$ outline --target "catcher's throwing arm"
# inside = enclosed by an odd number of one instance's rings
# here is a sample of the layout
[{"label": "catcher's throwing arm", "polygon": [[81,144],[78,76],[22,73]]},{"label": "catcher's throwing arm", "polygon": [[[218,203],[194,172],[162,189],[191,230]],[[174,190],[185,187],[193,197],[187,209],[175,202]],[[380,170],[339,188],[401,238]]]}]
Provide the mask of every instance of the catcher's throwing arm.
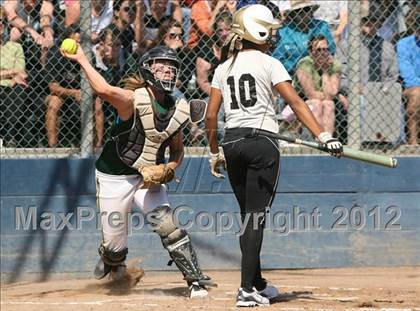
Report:
[{"label": "catcher's throwing arm", "polygon": [[[343,155],[341,156],[348,158],[378,165],[380,165],[391,168],[397,168],[397,160],[393,157],[382,155],[372,153],[358,150],[343,146]],[[296,138],[289,136],[259,130],[258,128],[253,131],[255,135],[261,135],[301,145],[303,145],[323,151],[327,152],[326,148],[322,143],[316,142],[307,141]]]}]

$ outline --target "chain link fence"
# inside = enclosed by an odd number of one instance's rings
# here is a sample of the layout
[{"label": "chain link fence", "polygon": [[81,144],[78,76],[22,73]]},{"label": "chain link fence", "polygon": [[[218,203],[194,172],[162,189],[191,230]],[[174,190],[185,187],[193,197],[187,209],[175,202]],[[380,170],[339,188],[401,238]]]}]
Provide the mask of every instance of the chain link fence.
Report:
[{"label": "chain link fence", "polygon": [[[109,131],[116,118],[116,112],[112,106],[95,95],[77,64],[60,56],[59,47],[63,39],[69,37],[78,40],[94,66],[111,85],[118,85],[123,78],[138,73],[138,59],[149,49],[157,45],[165,45],[176,50],[182,62],[176,93],[188,99],[197,98],[208,99],[213,73],[219,62],[221,47],[229,32],[232,15],[240,7],[249,3],[260,3],[268,6],[281,23],[281,28],[272,36],[270,53],[282,62],[292,77],[293,84],[321,124],[344,143],[353,147],[399,155],[408,154],[419,155],[420,112],[419,85],[419,54],[415,54],[415,33],[419,31],[419,8],[417,1],[377,0],[353,1],[313,1],[295,0],[250,1],[104,0],[83,1],[73,0],[1,0],[1,57],[0,61],[1,123],[1,157],[86,156],[98,152],[109,137]],[[309,140],[313,139],[308,130],[297,121],[293,112],[282,99],[277,98],[278,120],[282,130]],[[184,142],[187,147],[206,147],[204,124],[184,128]],[[283,151],[293,153],[312,153],[316,151],[284,143]],[[219,117],[219,128],[223,127],[224,116],[222,111]]]}]

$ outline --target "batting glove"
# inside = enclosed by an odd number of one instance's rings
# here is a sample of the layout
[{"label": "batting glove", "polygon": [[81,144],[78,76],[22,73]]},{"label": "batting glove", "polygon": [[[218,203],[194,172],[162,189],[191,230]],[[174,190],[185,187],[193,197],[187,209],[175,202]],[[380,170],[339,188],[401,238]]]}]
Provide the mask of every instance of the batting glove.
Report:
[{"label": "batting glove", "polygon": [[212,175],[218,178],[225,178],[225,176],[224,175],[220,173],[220,168],[218,167],[222,166],[223,169],[226,170],[226,161],[223,153],[221,152],[214,154],[210,152],[210,157],[209,161],[210,165],[210,168]]},{"label": "batting glove", "polygon": [[323,143],[325,147],[330,154],[331,155],[340,158],[343,152],[343,147],[340,141],[332,136],[329,132],[323,132],[318,136],[318,140],[322,143]]}]

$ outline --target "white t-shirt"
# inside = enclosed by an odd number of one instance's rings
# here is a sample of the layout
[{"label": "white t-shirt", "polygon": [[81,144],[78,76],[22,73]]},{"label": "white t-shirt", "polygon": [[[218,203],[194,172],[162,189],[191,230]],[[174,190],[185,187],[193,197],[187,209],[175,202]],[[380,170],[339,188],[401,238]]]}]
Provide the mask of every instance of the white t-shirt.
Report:
[{"label": "white t-shirt", "polygon": [[272,132],[277,133],[279,129],[276,117],[275,108],[275,99],[277,92],[274,87],[278,83],[291,80],[290,76],[280,61],[257,50],[240,51],[231,70],[229,68],[233,58],[232,57],[216,68],[212,82],[212,87],[220,90],[222,94],[226,119],[225,128],[257,128]]},{"label": "white t-shirt", "polygon": [[113,17],[113,0],[108,0],[108,1],[103,11],[99,17],[95,17],[95,16],[91,14],[91,31],[95,33],[99,34],[101,30],[105,29],[107,26],[111,24]]},{"label": "white t-shirt", "polygon": [[314,2],[320,6],[314,13],[314,18],[319,19],[325,21],[330,25],[334,26],[338,26],[340,22],[340,13],[343,11],[348,12],[348,1],[340,0],[336,0],[332,1],[332,0],[327,1],[323,0],[318,0]]}]

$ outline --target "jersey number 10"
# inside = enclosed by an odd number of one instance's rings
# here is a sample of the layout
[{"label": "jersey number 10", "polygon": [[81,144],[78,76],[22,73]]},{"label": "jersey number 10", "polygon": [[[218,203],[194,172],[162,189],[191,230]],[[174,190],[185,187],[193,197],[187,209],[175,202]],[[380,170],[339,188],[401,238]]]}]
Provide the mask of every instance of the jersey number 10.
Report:
[{"label": "jersey number 10", "polygon": [[[239,85],[240,105],[247,108],[254,106],[257,100],[256,85],[255,78],[250,74],[243,74],[239,80]],[[231,98],[231,109],[239,109],[238,101],[236,95],[236,90],[235,81],[233,76],[229,76],[227,80],[227,84],[228,84],[230,88]],[[249,83],[248,84],[248,88],[249,92],[246,94],[245,86],[245,82]]]}]

